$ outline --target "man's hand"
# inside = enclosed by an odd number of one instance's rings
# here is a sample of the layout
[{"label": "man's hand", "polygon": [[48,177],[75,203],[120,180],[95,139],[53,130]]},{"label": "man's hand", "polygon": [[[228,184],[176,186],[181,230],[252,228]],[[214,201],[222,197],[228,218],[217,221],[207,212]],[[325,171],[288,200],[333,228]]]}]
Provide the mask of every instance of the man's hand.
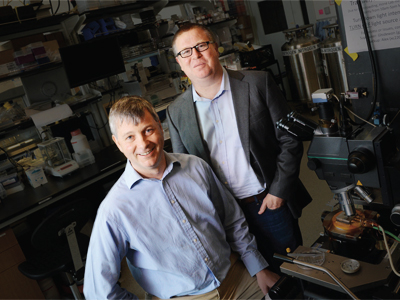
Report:
[{"label": "man's hand", "polygon": [[277,209],[283,205],[284,205],[284,199],[277,197],[268,193],[264,199],[259,211],[258,214],[262,214],[267,208],[271,210]]},{"label": "man's hand", "polygon": [[274,284],[279,280],[280,276],[277,274],[267,269],[263,269],[256,274],[258,284],[261,290],[263,291],[264,295],[266,295]]}]

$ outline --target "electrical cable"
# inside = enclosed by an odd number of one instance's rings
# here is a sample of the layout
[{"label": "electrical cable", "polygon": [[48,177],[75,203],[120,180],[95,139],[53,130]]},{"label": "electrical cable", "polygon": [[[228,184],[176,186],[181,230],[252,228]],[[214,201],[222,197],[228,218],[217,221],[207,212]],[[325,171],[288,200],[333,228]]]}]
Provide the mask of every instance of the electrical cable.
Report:
[{"label": "electrical cable", "polygon": [[[372,123],[369,122],[356,114],[347,107],[344,107],[345,109],[356,117],[360,119],[366,123],[374,127],[378,127]],[[354,124],[359,125],[361,125],[354,121],[353,120]]]},{"label": "electrical cable", "polygon": [[[400,277],[400,273],[397,272],[394,267],[392,259],[390,252],[389,246],[388,246],[385,232],[383,228],[379,225],[378,226],[379,229],[380,231],[381,229],[384,240],[384,242],[387,252],[387,253],[392,270],[398,277]],[[374,227],[372,228],[376,229],[378,228]]]},{"label": "electrical cable", "polygon": [[[357,0],[357,3],[363,27],[366,40],[367,47],[372,69],[373,83],[373,103],[371,104],[371,108],[369,112],[367,117],[365,119],[369,120],[374,112],[377,100],[377,92],[378,88],[377,75],[375,62],[372,50],[371,43],[368,32],[368,30],[363,10],[361,2],[361,0]],[[356,123],[360,126],[361,124]]]},{"label": "electrical cable", "polygon": [[[369,122],[356,114],[351,110],[348,107],[344,106],[345,109],[350,113],[361,120],[370,125],[374,127],[378,127],[377,126]],[[349,119],[350,123],[354,125],[361,125],[351,119],[350,117]],[[335,94],[331,94],[336,98],[336,100],[340,103],[339,99]]]},{"label": "electrical cable", "polygon": [[387,127],[391,127],[389,126],[392,125],[392,124],[398,116],[400,112],[400,110],[398,110],[396,114],[389,124],[388,123]]},{"label": "electrical cable", "polygon": [[[392,237],[398,242],[400,243],[400,238],[396,236],[390,232],[385,230],[384,232],[388,235]],[[374,229],[379,231],[379,228],[375,226],[373,226],[373,230]],[[379,226],[378,224],[377,226]]]},{"label": "electrical cable", "polygon": [[1,147],[0,146],[0,150],[2,150],[6,156],[7,158],[17,169],[18,171],[18,166],[22,168],[23,170],[23,166],[21,165],[12,158],[9,156],[7,151]]},{"label": "electrical cable", "polygon": [[49,4],[51,9],[52,15],[54,15],[54,12],[51,0],[49,0]]},{"label": "electrical cable", "polygon": [[57,8],[54,14],[55,15],[56,15],[60,7],[60,0],[58,0],[58,3]]}]

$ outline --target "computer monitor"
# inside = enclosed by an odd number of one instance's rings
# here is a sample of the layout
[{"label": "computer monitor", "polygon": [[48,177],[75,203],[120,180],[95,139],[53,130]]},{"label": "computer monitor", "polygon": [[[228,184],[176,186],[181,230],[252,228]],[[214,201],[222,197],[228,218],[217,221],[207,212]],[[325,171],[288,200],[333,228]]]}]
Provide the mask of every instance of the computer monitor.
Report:
[{"label": "computer monitor", "polygon": [[28,107],[32,105],[46,101],[55,100],[64,100],[71,92],[70,88],[67,81],[67,77],[64,69],[62,65],[60,65],[50,69],[36,73],[29,73],[21,75],[21,82],[24,88],[25,92],[24,101],[26,106]]},{"label": "computer monitor", "polygon": [[114,75],[125,72],[125,66],[121,51],[117,37],[99,37],[87,42],[82,43],[61,48],[59,50],[67,76],[69,84],[71,88],[77,87],[98,80]]}]

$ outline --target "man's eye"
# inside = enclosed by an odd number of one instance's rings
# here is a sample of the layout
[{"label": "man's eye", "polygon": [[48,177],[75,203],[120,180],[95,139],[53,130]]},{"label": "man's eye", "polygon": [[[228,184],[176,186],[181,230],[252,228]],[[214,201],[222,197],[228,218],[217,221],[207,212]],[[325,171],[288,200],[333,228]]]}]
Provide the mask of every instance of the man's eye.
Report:
[{"label": "man's eye", "polygon": [[200,44],[196,47],[200,50],[204,50],[202,49],[206,48],[206,44]]},{"label": "man's eye", "polygon": [[183,55],[189,54],[190,53],[190,49],[184,49],[186,50],[182,50],[181,53]]},{"label": "man's eye", "polygon": [[133,140],[134,137],[132,136],[127,136],[127,138],[125,139],[129,140]]},{"label": "man's eye", "polygon": [[152,133],[153,131],[153,129],[147,129],[146,132],[148,134]]}]

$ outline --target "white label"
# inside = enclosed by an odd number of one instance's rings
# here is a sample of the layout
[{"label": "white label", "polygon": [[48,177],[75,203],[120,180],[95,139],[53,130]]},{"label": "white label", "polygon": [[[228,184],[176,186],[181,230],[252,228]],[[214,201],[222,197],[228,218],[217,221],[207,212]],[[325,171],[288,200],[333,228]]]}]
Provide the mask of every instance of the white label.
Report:
[{"label": "white label", "polygon": [[321,53],[325,54],[328,53],[333,53],[340,52],[342,51],[342,47],[340,46],[336,46],[338,47],[321,48]]},{"label": "white label", "polygon": [[302,53],[310,52],[315,50],[319,48],[319,45],[317,44],[298,49],[289,50],[285,51],[282,51],[282,55],[285,56],[290,56]]}]

